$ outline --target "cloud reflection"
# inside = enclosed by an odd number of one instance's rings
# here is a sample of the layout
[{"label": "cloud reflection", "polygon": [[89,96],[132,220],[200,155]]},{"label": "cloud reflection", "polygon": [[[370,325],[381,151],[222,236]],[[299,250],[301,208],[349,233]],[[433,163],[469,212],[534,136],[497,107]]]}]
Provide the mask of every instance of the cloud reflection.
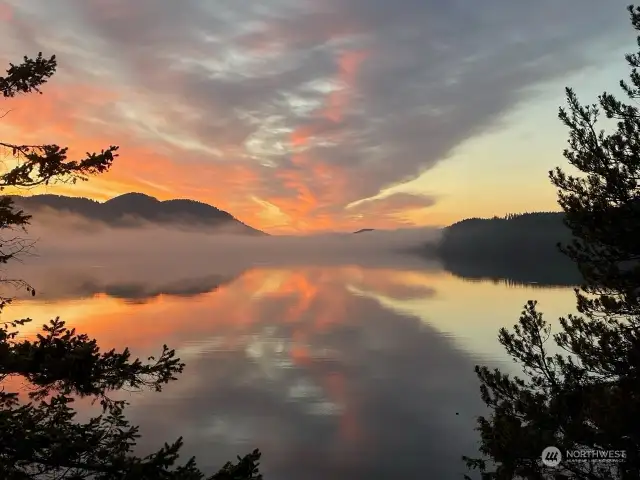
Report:
[{"label": "cloud reflection", "polygon": [[394,470],[405,478],[414,478],[425,468],[442,478],[460,469],[459,455],[472,446],[472,415],[479,409],[471,359],[436,330],[417,319],[381,308],[377,301],[351,294],[349,286],[381,292],[398,299],[433,298],[437,293],[424,273],[386,269],[369,270],[355,267],[297,267],[250,270],[214,291],[191,298],[162,294],[137,305],[98,293],[93,298],[25,300],[14,307],[14,314],[30,313],[38,319],[43,311],[69,314],[69,323],[98,338],[104,348],[129,345],[137,355],[150,354],[164,342],[176,347],[188,366],[184,375],[162,395],[133,395],[132,419],[143,426],[143,449],[155,447],[156,440],[186,436],[186,453],[198,455],[202,464],[212,470],[228,459],[256,445],[264,450],[267,478],[319,479],[324,478],[388,478]]},{"label": "cloud reflection", "polygon": [[[158,441],[185,436],[185,454],[198,456],[200,464],[212,472],[228,459],[259,446],[264,452],[264,478],[313,480],[318,479],[461,478],[460,455],[475,451],[474,416],[482,412],[473,366],[497,351],[496,328],[514,321],[520,307],[531,294],[523,290],[488,284],[469,284],[440,271],[385,267],[289,265],[285,267],[253,268],[237,274],[232,282],[222,282],[212,291],[191,296],[174,295],[154,270],[131,272],[132,284],[146,286],[129,290],[129,297],[150,293],[142,304],[102,293],[73,296],[73,282],[58,282],[72,287],[66,293],[60,288],[58,297],[24,299],[11,309],[13,316],[32,315],[40,323],[55,313],[98,340],[104,348],[130,346],[136,355],[154,354],[163,342],[175,347],[187,365],[184,375],[161,394],[129,394],[131,419],[142,426],[142,451],[158,447]],[[561,308],[571,297],[570,292],[536,291],[543,304]],[[95,269],[89,273],[101,285],[114,285],[114,279],[127,277],[122,270]],[[199,278],[175,284],[205,286],[208,277],[175,269],[170,272],[175,278]]]}]

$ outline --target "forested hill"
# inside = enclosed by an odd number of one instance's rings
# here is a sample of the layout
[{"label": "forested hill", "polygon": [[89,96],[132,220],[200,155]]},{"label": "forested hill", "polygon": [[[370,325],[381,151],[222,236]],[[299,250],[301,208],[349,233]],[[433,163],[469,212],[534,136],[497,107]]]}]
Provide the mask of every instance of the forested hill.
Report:
[{"label": "forested hill", "polygon": [[564,212],[538,212],[511,215],[502,218],[496,217],[489,219],[472,218],[458,222],[444,229],[443,236],[437,248],[437,253],[447,269],[462,276],[476,278],[507,277],[517,279],[524,282],[556,282],[560,279],[567,283],[578,282],[581,278],[574,264],[557,249],[557,242],[565,244],[572,240],[571,232],[563,223]]},{"label": "forested hill", "polygon": [[176,224],[213,227],[232,227],[234,232],[251,235],[267,235],[243,223],[228,213],[213,206],[193,200],[180,199],[161,201],[153,197],[139,193],[128,193],[111,199],[105,202],[99,202],[85,198],[55,195],[13,196],[14,202],[28,213],[37,216],[38,212],[45,210],[74,214],[89,219],[102,222],[115,227],[126,226],[134,226],[143,222],[149,222],[159,224]]},{"label": "forested hill", "polygon": [[571,233],[563,222],[564,212],[535,212],[535,213],[511,214],[504,217],[495,217],[488,219],[475,218],[462,220],[445,228],[442,246],[445,251],[462,248],[466,252],[470,252],[470,248],[486,251],[499,251],[505,248],[510,249],[517,248],[520,252],[541,253],[541,248],[546,254],[548,249],[555,251],[555,245],[559,242],[571,241]]}]

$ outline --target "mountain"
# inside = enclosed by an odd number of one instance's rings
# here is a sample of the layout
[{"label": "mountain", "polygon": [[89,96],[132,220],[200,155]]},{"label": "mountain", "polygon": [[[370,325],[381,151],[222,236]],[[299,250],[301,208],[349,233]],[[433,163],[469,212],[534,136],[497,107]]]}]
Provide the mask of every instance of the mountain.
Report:
[{"label": "mountain", "polygon": [[364,228],[354,232],[353,233],[353,234],[357,234],[361,233],[374,231],[374,229],[370,228]]},{"label": "mountain", "polygon": [[208,204],[192,200],[180,199],[161,201],[153,197],[140,193],[128,193],[116,197],[104,202],[99,202],[85,198],[55,195],[13,196],[15,204],[30,214],[37,215],[38,211],[51,210],[66,213],[70,213],[96,221],[100,221],[112,226],[119,227],[138,225],[142,222],[149,222],[159,224],[172,224],[217,227],[232,227],[240,233],[251,235],[268,235],[243,223],[228,213]]}]

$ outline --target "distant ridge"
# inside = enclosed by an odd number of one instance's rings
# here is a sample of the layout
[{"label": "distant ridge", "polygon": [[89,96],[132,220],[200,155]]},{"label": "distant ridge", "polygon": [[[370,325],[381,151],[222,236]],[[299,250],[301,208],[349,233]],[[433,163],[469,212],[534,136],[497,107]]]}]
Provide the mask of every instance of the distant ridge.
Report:
[{"label": "distant ridge", "polygon": [[374,229],[370,228],[364,228],[354,232],[353,233],[353,234],[357,234],[361,233],[374,231]]},{"label": "distant ridge", "polygon": [[[455,223],[443,229],[441,240],[435,248],[435,253],[446,269],[455,274],[469,278],[508,278],[527,283],[536,282],[545,284],[554,283],[559,279],[566,285],[580,283],[581,276],[575,264],[558,250],[557,243],[567,244],[574,240],[571,231],[563,224],[564,212],[535,212],[522,214],[512,214],[502,218],[498,217],[485,219],[477,218],[466,219]],[[431,248],[427,247],[425,254]]]},{"label": "distant ridge", "polygon": [[557,249],[558,241],[565,244],[571,242],[572,238],[571,231],[563,224],[564,212],[533,212],[535,213],[511,214],[504,217],[482,218],[470,218],[455,223],[443,229],[443,235],[437,249],[442,256],[479,258],[512,256],[525,257],[529,259],[544,257],[549,258],[565,258]]},{"label": "distant ridge", "polygon": [[48,210],[71,213],[89,219],[102,222],[115,227],[135,226],[143,222],[149,222],[159,224],[172,224],[217,227],[231,227],[239,233],[249,235],[268,235],[263,232],[246,225],[228,213],[213,206],[193,200],[183,199],[177,199],[162,201],[142,193],[128,193],[113,198],[104,202],[100,202],[82,197],[72,197],[48,194],[29,196],[12,196],[14,203],[31,215],[39,211]]}]

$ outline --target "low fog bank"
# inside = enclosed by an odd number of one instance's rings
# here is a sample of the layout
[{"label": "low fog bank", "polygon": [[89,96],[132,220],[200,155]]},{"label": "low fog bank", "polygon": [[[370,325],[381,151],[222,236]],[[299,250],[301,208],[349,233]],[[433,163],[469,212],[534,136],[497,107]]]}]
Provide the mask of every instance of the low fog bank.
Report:
[{"label": "low fog bank", "polygon": [[206,228],[197,229],[147,224],[136,228],[116,228],[70,215],[62,216],[58,214],[55,218],[38,216],[33,221],[24,237],[35,242],[32,253],[22,257],[22,263],[15,262],[8,267],[12,273],[26,274],[30,270],[48,270],[59,275],[66,271],[91,268],[123,271],[130,280],[139,277],[147,279],[152,275],[168,280],[187,273],[191,276],[222,275],[235,275],[244,270],[258,266],[281,267],[299,265],[357,265],[365,267],[419,267],[433,262],[410,252],[417,248],[437,242],[440,230],[432,228],[403,229],[392,231],[374,231],[357,234],[331,234],[308,236],[269,236],[261,237],[234,235],[225,230]]}]

